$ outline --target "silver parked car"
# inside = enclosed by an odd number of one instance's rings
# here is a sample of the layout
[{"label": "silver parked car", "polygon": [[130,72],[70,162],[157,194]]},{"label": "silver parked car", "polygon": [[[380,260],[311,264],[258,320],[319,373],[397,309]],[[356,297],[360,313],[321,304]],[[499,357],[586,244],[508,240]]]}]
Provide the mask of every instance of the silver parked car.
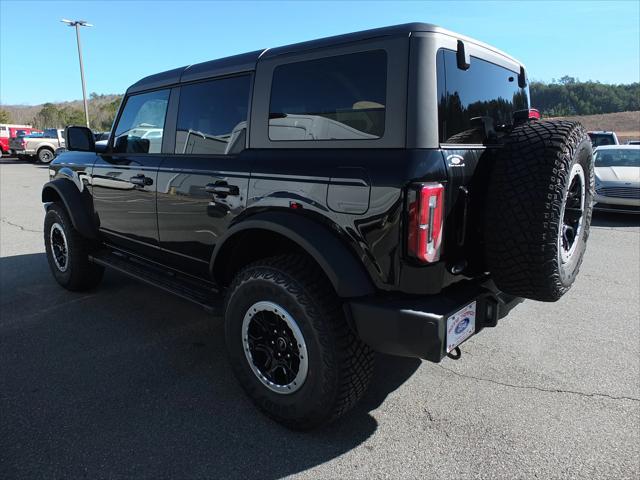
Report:
[{"label": "silver parked car", "polygon": [[595,200],[595,209],[640,213],[640,145],[608,145],[595,148],[595,185],[596,191]]}]

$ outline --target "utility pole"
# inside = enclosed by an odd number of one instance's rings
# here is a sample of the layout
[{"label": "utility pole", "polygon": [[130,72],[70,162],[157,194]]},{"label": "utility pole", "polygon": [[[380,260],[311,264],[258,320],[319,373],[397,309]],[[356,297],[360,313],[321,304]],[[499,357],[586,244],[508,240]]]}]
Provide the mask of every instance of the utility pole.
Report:
[{"label": "utility pole", "polygon": [[63,19],[60,21],[71,27],[75,27],[79,60],[82,86],[83,100],[86,125],[89,129],[89,120],[88,105],[86,93],[86,89],[84,73],[83,61],[81,48],[80,35],[80,26],[92,27],[93,25],[83,20],[71,20]]}]

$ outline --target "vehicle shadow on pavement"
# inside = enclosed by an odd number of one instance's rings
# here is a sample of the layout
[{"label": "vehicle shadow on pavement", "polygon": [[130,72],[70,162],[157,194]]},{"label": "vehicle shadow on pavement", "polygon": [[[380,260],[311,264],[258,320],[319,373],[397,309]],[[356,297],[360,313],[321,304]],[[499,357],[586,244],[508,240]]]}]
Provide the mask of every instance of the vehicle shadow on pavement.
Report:
[{"label": "vehicle shadow on pavement", "polygon": [[0,165],[21,164],[23,164],[34,163],[26,160],[21,160],[14,157],[1,157],[0,160]]},{"label": "vehicle shadow on pavement", "polygon": [[65,477],[196,477],[272,479],[298,473],[343,455],[362,443],[376,431],[377,421],[369,414],[416,371],[421,361],[379,355],[373,382],[365,398],[347,417],[319,431],[300,433],[288,431],[258,413],[236,383],[225,356],[222,323],[191,304],[108,271],[102,285],[94,292],[72,293],[59,288],[50,275],[44,253],[0,258],[0,478]]},{"label": "vehicle shadow on pavement", "polygon": [[593,214],[591,225],[595,227],[614,227],[618,228],[623,227],[636,228],[640,226],[640,214],[598,211],[596,210]]},{"label": "vehicle shadow on pavement", "polygon": [[0,157],[0,165],[11,165],[32,164],[36,168],[44,168],[49,169],[49,164],[42,163],[37,160],[21,160],[17,158],[13,157]]}]

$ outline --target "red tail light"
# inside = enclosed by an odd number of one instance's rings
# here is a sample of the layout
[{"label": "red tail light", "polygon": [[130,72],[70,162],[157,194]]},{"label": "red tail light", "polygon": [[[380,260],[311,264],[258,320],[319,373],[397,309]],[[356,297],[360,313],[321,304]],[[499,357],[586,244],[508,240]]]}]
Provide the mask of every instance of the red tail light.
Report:
[{"label": "red tail light", "polygon": [[438,182],[419,185],[417,189],[409,191],[408,254],[423,262],[432,263],[439,261],[442,242],[444,211],[444,186]]},{"label": "red tail light", "polygon": [[532,108],[523,110],[519,110],[513,113],[513,119],[515,124],[518,124],[526,122],[530,120],[537,120],[541,119],[541,114],[538,109]]},{"label": "red tail light", "polygon": [[541,119],[541,114],[538,110],[534,108],[530,108],[528,118],[531,119]]}]

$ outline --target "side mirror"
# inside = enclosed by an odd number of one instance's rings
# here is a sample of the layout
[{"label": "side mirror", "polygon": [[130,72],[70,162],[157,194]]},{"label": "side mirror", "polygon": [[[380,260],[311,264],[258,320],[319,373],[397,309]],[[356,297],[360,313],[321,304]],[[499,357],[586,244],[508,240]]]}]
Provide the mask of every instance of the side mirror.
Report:
[{"label": "side mirror", "polygon": [[70,151],[88,151],[90,152],[95,151],[95,142],[93,134],[89,128],[80,126],[67,126],[65,130],[66,149]]}]

